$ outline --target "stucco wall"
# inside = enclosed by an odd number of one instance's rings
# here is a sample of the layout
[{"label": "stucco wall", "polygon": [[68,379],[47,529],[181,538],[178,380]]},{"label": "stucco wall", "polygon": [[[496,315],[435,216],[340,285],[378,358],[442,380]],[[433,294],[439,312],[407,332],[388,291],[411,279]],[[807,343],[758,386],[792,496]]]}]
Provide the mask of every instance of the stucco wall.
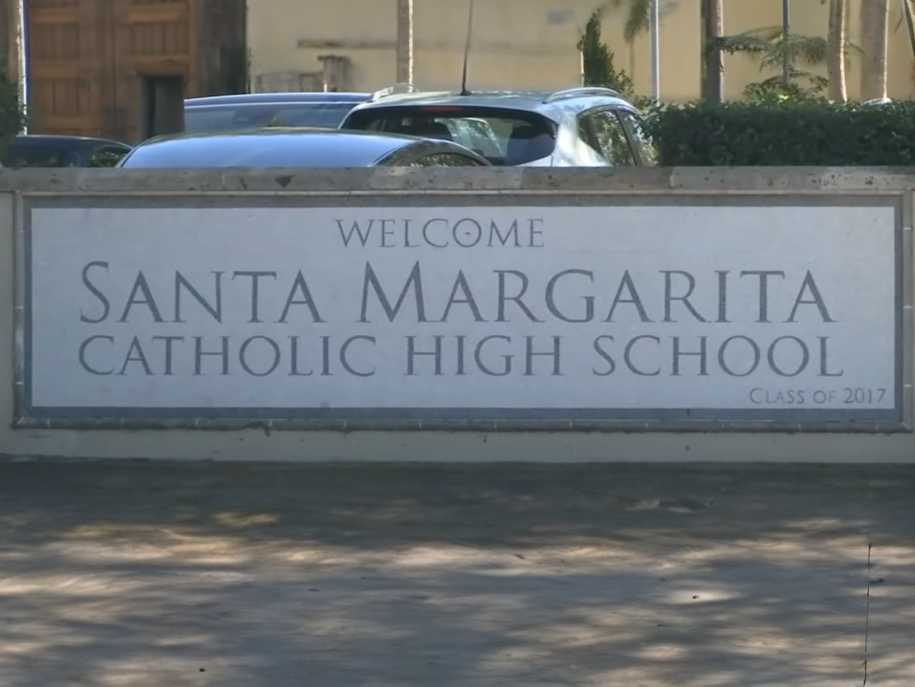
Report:
[{"label": "stucco wall", "polygon": [[[275,72],[320,72],[319,55],[345,55],[352,60],[353,88],[370,92],[393,84],[395,75],[396,0],[340,0],[334,3],[304,3],[299,0],[249,0],[248,44],[251,52],[252,76]],[[580,71],[576,37],[597,4],[594,0],[476,0],[469,86],[480,89],[559,89],[577,85]],[[451,89],[459,86],[467,19],[467,3],[429,0],[415,3],[415,83],[425,89]],[[661,32],[661,96],[668,101],[688,101],[701,95],[701,31],[700,0],[678,0],[667,5]],[[648,36],[642,35],[629,47],[622,38],[624,11],[610,6],[604,20],[605,39],[617,55],[617,65],[633,75],[638,93],[647,95],[650,88]],[[890,27],[888,41],[888,90],[891,98],[909,98],[915,94],[912,79],[913,55],[903,29],[896,30],[901,10],[900,0],[891,0]],[[725,34],[732,34],[781,25],[781,3],[740,0],[724,0]],[[725,57],[725,91],[728,98],[740,98],[746,85],[777,73],[773,71],[761,73],[756,62],[745,54]],[[792,31],[801,34],[826,36],[829,4],[817,0],[792,1]],[[848,36],[851,43],[859,43],[860,0],[849,0]],[[860,91],[860,67],[853,57],[848,73],[849,96],[855,98]],[[825,65],[813,69],[825,75]]]},{"label": "stucco wall", "polygon": [[905,354],[901,359],[903,417],[912,423],[912,302],[915,298],[911,272],[913,173],[903,171],[796,169],[704,169],[570,170],[500,169],[485,173],[452,170],[408,172],[343,170],[317,173],[298,171],[206,172],[121,172],[110,170],[0,171],[0,302],[0,360],[0,454],[79,457],[206,458],[249,460],[369,460],[694,461],[910,462],[915,460],[915,433],[897,428],[848,431],[766,431],[765,426],[743,431],[720,429],[709,431],[530,431],[508,425],[462,431],[429,431],[414,423],[409,430],[367,431],[310,430],[263,421],[207,425],[191,430],[185,422],[153,429],[141,423],[14,423],[22,397],[23,324],[29,313],[23,306],[25,253],[22,217],[24,201],[107,197],[121,206],[156,200],[203,198],[210,204],[246,204],[251,199],[315,199],[323,205],[348,207],[347,198],[383,198],[392,191],[398,205],[409,206],[412,193],[419,204],[433,192],[455,205],[477,202],[473,194],[499,192],[504,205],[533,194],[548,205],[555,194],[568,199],[582,193],[590,199],[635,194],[642,206],[651,206],[652,197],[705,197],[704,204],[733,205],[737,196],[752,194],[778,205],[787,193],[799,202],[817,204],[827,197],[897,200],[902,224],[898,247],[907,269],[900,287],[899,329]]},{"label": "stucco wall", "polygon": [[[396,0],[342,0],[331,5],[283,0],[249,0],[248,40],[252,58],[252,74],[320,70],[319,54],[347,55],[353,62],[353,86],[357,90],[373,91],[393,84],[395,77]],[[596,3],[590,0],[477,0],[474,12],[472,52],[469,67],[469,87],[481,89],[559,89],[577,85],[580,80],[580,59],[576,46],[579,33]],[[426,89],[459,89],[467,24],[467,2],[415,2],[414,7],[415,83]],[[689,99],[697,92],[700,74],[698,0],[679,0],[677,10],[663,26],[662,39],[666,54],[662,66],[665,95],[673,99]],[[649,80],[647,42],[639,40],[631,51],[622,38],[622,15],[614,11],[605,18],[605,36],[617,55],[617,66],[633,72],[641,91],[647,92]],[[683,21],[697,31],[683,31]]]},{"label": "stucco wall", "polygon": [[[887,48],[887,85],[889,98],[906,99],[915,96],[915,83],[912,78],[915,61],[903,25],[899,25],[902,9],[901,0],[890,0],[890,9]],[[748,31],[781,26],[781,3],[747,2],[740,0],[724,0],[725,34],[733,35]],[[778,70],[760,71],[757,61],[746,55],[725,56],[725,96],[730,99],[740,98],[746,85],[779,74]],[[829,3],[818,0],[794,0],[791,4],[791,31],[796,34],[810,36],[827,36]],[[862,0],[847,0],[847,40],[854,46],[861,48],[860,16]],[[860,55],[852,47],[850,59],[846,67],[848,97],[853,100],[859,98],[861,91]],[[814,66],[800,64],[799,67],[826,77],[826,64]]]}]

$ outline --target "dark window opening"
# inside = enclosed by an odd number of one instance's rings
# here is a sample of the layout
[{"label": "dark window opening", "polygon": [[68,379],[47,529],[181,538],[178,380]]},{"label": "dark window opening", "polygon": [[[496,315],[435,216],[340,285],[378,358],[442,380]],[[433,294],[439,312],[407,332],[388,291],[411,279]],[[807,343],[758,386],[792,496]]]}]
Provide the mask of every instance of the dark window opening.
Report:
[{"label": "dark window opening", "polygon": [[179,75],[170,75],[166,76],[140,76],[139,115],[139,139],[143,140],[156,136],[180,133],[184,131],[184,78]]}]

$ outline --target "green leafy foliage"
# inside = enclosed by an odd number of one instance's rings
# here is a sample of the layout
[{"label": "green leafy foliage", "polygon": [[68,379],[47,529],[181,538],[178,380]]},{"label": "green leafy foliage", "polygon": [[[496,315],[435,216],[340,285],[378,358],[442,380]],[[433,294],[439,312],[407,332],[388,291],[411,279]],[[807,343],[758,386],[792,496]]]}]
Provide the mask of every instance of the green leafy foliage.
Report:
[{"label": "green leafy foliage", "polygon": [[660,166],[915,166],[915,101],[905,101],[882,105],[836,104],[823,101],[793,101],[787,100],[759,103],[736,102],[669,105],[654,109],[648,116],[647,126],[657,146]]},{"label": "green leafy foliage", "polygon": [[768,78],[760,82],[748,84],[744,90],[744,96],[751,102],[762,104],[785,104],[793,102],[828,102],[821,93],[828,85],[828,79],[812,74],[806,74],[812,86],[806,86],[795,80],[791,80],[786,83],[781,76]]},{"label": "green leafy foliage", "polygon": [[[797,63],[816,65],[825,62],[828,52],[828,41],[825,37],[790,34],[785,39],[780,28],[766,28],[731,36],[726,36],[709,41],[709,46],[730,54],[743,53],[756,57],[761,70],[768,68],[780,68],[786,59],[792,64]],[[850,44],[847,49],[854,49]]]},{"label": "green leafy foliage", "polygon": [[109,168],[116,167],[125,154],[121,153],[116,153],[109,150],[99,150],[92,153],[89,166],[95,168]]},{"label": "green leafy foliage", "polygon": [[623,70],[617,70],[614,64],[614,54],[606,43],[602,42],[602,14],[599,9],[594,11],[584,29],[579,35],[578,48],[583,57],[584,77],[584,85],[610,88],[615,90],[625,97],[633,98],[634,90],[633,82]]},{"label": "green leafy foliage", "polygon": [[[761,71],[774,69],[783,70],[787,64],[789,80],[786,82],[781,74],[747,86],[743,94],[750,100],[766,102],[816,99],[828,86],[828,79],[808,70],[802,69],[797,65],[815,66],[825,63],[828,55],[828,41],[825,37],[794,34],[784,36],[780,27],[772,27],[709,40],[706,46],[707,51],[717,50],[731,55],[744,54],[756,60]],[[862,54],[861,49],[853,44],[846,42],[844,50],[847,60],[853,53]]]},{"label": "green leafy foliage", "polygon": [[6,63],[0,60],[0,159],[4,158],[9,143],[22,129],[25,120],[25,116],[19,104],[18,85],[8,79]]}]

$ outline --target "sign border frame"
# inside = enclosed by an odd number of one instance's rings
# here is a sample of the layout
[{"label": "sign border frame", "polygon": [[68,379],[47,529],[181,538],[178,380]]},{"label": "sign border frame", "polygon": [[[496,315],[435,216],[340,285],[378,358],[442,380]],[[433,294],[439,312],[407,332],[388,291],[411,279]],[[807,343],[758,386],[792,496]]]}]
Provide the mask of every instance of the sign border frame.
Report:
[{"label": "sign border frame", "polygon": [[[16,219],[15,426],[72,429],[238,429],[252,427],[298,430],[604,431],[645,432],[723,431],[913,433],[912,218],[906,193],[872,191],[860,193],[816,192],[796,193],[747,191],[729,192],[577,192],[566,189],[553,191],[481,191],[260,193],[250,192],[16,193],[15,211]],[[554,206],[559,205],[614,206],[873,207],[894,208],[895,320],[895,369],[894,408],[874,410],[798,409],[621,409],[387,408],[301,409],[297,412],[284,408],[205,408],[37,407],[31,403],[31,269],[31,210],[46,208],[158,208],[163,206],[180,208],[237,207],[369,207]]]}]

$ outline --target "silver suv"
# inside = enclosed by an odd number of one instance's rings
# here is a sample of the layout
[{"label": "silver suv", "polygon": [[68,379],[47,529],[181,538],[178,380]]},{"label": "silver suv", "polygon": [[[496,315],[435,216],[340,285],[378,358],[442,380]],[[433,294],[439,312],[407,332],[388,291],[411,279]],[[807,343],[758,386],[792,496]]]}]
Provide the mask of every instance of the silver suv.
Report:
[{"label": "silver suv", "polygon": [[377,131],[451,140],[475,151],[496,166],[627,166],[656,164],[656,155],[637,109],[613,90],[601,88],[577,88],[554,92],[480,92],[463,94],[418,92],[411,87],[394,87],[375,94],[366,102],[355,107],[340,124],[341,129]]}]

